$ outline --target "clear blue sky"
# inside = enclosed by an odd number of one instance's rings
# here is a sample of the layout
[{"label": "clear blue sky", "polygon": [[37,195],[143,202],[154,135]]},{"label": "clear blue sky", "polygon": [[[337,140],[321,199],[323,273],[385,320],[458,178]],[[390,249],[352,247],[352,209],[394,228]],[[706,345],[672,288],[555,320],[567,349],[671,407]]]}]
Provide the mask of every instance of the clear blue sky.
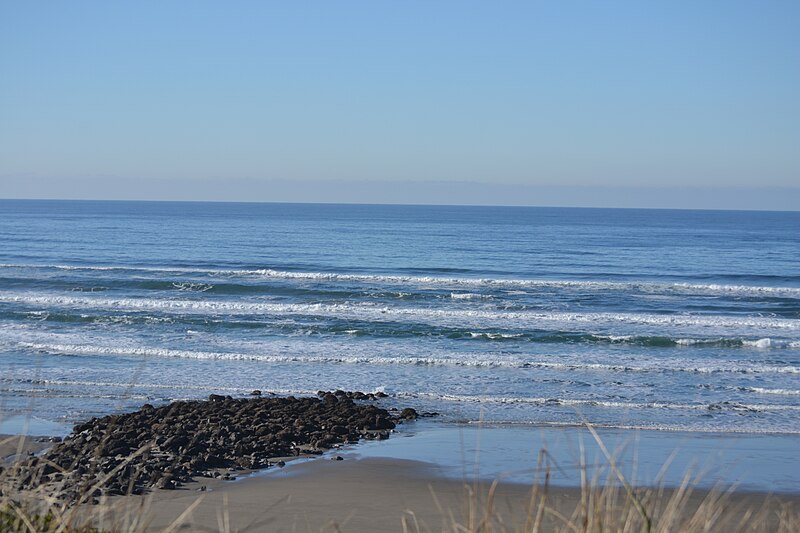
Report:
[{"label": "clear blue sky", "polygon": [[190,199],[468,203],[730,207],[800,209],[800,5],[798,1],[539,2],[403,1],[326,2],[80,1],[61,2],[3,2],[0,6],[0,197]]}]

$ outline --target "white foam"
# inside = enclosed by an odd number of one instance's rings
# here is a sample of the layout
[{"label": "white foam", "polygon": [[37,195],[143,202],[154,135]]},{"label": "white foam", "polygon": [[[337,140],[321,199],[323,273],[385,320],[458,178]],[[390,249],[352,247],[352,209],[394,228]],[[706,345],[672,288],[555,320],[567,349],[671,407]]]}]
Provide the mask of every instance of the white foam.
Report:
[{"label": "white foam", "polygon": [[800,389],[787,389],[779,388],[775,389],[771,388],[755,387],[745,387],[744,389],[751,392],[758,394],[771,395],[794,396],[800,396]]},{"label": "white foam", "polygon": [[761,338],[763,339],[751,340],[743,340],[743,346],[749,346],[761,349],[795,347],[800,346],[800,343],[796,342],[791,342],[783,340],[779,340],[768,338]]},{"label": "white foam", "polygon": [[173,282],[172,285],[177,290],[185,292],[205,292],[213,288],[213,285],[209,284],[200,283],[184,282]]},{"label": "white foam", "polygon": [[393,307],[377,305],[371,302],[331,304],[299,304],[259,302],[235,300],[202,300],[135,298],[103,298],[99,297],[7,293],[0,293],[0,302],[52,307],[103,309],[119,311],[133,311],[148,310],[169,313],[189,314],[208,313],[290,315],[309,315],[369,320],[384,320],[388,319],[422,321],[426,320],[458,325],[487,323],[534,328],[543,323],[558,323],[568,328],[570,324],[621,324],[666,327],[692,327],[726,329],[753,328],[759,330],[777,330],[800,331],[800,320],[768,317],[705,315],[688,315],[591,312],[586,313],[568,312],[510,311],[483,309],[451,309],[412,307]]},{"label": "white foam", "polygon": [[[726,424],[710,426],[694,425],[689,426],[659,423],[643,424],[601,423],[592,422],[591,426],[595,428],[612,429],[676,432],[709,433],[723,433],[766,435],[800,435],[800,429],[790,428],[761,429],[747,426]],[[489,420],[468,420],[467,424],[472,425],[521,427],[565,427],[569,428],[586,427],[585,424],[573,422],[549,421]]]},{"label": "white foam", "polygon": [[13,269],[52,269],[72,271],[125,271],[157,273],[180,273],[230,277],[255,277],[271,279],[347,282],[378,284],[402,284],[420,286],[459,287],[497,287],[514,289],[525,288],[549,288],[572,289],[583,291],[630,291],[648,293],[673,292],[698,294],[767,295],[791,298],[800,298],[800,287],[788,287],[686,283],[620,282],[573,280],[483,278],[462,278],[430,276],[379,275],[332,272],[314,272],[288,271],[272,269],[224,269],[181,267],[160,267],[93,265],[46,265],[24,264],[0,264],[0,268]]},{"label": "white foam", "polygon": [[483,338],[493,340],[508,339],[522,338],[525,335],[522,333],[517,333],[513,334],[509,333],[478,332],[470,332],[469,335],[472,338]]},{"label": "white foam", "polygon": [[[563,406],[585,408],[607,408],[629,410],[639,410],[654,409],[704,411],[708,410],[711,406],[705,403],[688,404],[684,403],[658,402],[627,402],[592,399],[529,397],[520,397],[508,396],[504,397],[434,393],[423,393],[408,394],[398,393],[397,397],[422,397],[441,401],[492,404],[523,404],[547,407]],[[800,405],[743,404],[728,402],[720,404],[712,404],[713,408],[721,410],[759,412],[774,411],[800,411]]]},{"label": "white foam", "polygon": [[[441,357],[423,357],[401,356],[392,357],[332,354],[328,355],[295,354],[291,353],[280,354],[237,352],[224,352],[189,350],[180,350],[157,347],[125,346],[110,346],[79,344],[67,344],[32,342],[19,342],[18,347],[28,350],[67,355],[105,355],[182,358],[212,360],[248,360],[275,363],[306,363],[404,365],[431,366],[518,367],[518,364],[488,360],[464,359]],[[325,347],[324,352],[331,351]]]},{"label": "white foam", "polygon": [[[127,382],[54,379],[18,379],[0,378],[0,382],[23,383],[35,385],[79,387],[103,387],[131,389],[132,384]],[[174,390],[221,391],[242,394],[249,394],[253,389],[249,387],[237,387],[222,385],[198,385],[174,383],[135,383],[136,389],[141,390],[155,389]],[[293,394],[316,394],[317,390],[295,389],[273,389],[266,392],[278,395]]]},{"label": "white foam", "polygon": [[611,342],[624,342],[629,341],[635,338],[634,336],[630,335],[597,335],[596,337],[601,339],[605,339]]},{"label": "white foam", "polygon": [[[714,338],[704,339],[684,338],[675,339],[675,344],[682,346],[692,346],[715,345],[724,343],[726,340],[734,343],[739,342],[743,346],[747,346],[756,347],[754,341],[750,341],[733,338],[735,339]],[[760,347],[766,347],[765,345]]]},{"label": "white foam", "polygon": [[[236,343],[239,348],[250,348],[254,351],[222,351],[180,350],[161,347],[145,347],[137,345],[125,345],[119,341],[113,345],[60,342],[34,342],[23,340],[16,343],[19,348],[56,354],[93,356],[98,355],[161,357],[213,360],[246,360],[276,363],[308,363],[378,365],[449,366],[481,368],[529,368],[573,372],[634,372],[638,373],[657,372],[764,374],[800,374],[800,367],[788,365],[783,366],[752,363],[745,365],[740,362],[719,362],[709,366],[691,365],[689,361],[673,360],[652,360],[649,366],[583,362],[531,360],[521,357],[484,357],[461,353],[441,354],[437,356],[423,356],[404,354],[390,355],[374,355],[372,350],[366,350],[364,355],[355,354],[347,345],[336,351],[331,345],[312,345],[304,344],[296,348],[297,353],[290,353],[285,342],[276,342],[273,349],[282,353],[268,353],[272,345],[260,343],[250,346],[242,342]],[[56,341],[60,336],[53,336]]]},{"label": "white foam", "polygon": [[450,296],[452,299],[465,300],[474,300],[487,299],[491,299],[492,297],[491,295],[487,295],[474,293],[451,293]]}]

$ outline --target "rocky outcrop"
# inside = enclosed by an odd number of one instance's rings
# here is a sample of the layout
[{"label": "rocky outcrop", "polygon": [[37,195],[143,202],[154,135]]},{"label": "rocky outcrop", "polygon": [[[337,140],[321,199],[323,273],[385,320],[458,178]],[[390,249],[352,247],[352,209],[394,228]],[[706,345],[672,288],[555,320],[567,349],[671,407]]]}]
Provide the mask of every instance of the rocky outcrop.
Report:
[{"label": "rocky outcrop", "polygon": [[148,404],[135,412],[96,418],[75,426],[72,434],[40,457],[31,457],[22,464],[17,481],[19,488],[43,487],[46,491],[70,501],[91,499],[102,494],[139,494],[151,488],[174,489],[198,477],[216,477],[233,478],[236,470],[266,468],[283,458],[305,454],[319,454],[328,448],[365,439],[385,439],[397,423],[417,418],[414,409],[404,409],[397,415],[369,403],[377,395],[343,391],[321,392],[315,397],[271,397],[235,398],[212,394],[207,401],[177,401],[159,408]]}]

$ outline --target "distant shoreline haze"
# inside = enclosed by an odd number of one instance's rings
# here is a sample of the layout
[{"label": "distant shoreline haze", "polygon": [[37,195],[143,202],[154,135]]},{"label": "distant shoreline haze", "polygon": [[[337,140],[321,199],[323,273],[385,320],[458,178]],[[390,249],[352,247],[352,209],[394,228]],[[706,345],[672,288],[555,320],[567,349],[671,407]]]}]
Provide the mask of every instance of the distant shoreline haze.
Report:
[{"label": "distant shoreline haze", "polygon": [[191,201],[306,203],[524,206],[559,207],[639,208],[800,211],[800,187],[708,187],[586,186],[541,186],[448,181],[409,181],[273,180],[238,179],[202,180],[114,179],[96,178],[72,179],[12,178],[0,178],[0,197],[10,199]]},{"label": "distant shoreline haze", "polygon": [[402,2],[245,2],[232,8],[219,2],[93,2],[74,0],[70,2],[4,2],[0,18],[0,198],[455,205],[752,210],[800,211],[800,31],[800,1],[776,0],[767,9],[755,2],[522,2]]}]

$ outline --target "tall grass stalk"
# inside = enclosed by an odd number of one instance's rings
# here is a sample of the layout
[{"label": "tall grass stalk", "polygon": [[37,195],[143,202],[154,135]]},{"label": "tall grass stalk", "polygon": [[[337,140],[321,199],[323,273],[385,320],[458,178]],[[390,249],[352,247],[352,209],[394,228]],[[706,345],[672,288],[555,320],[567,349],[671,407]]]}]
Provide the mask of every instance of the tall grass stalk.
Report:
[{"label": "tall grass stalk", "polygon": [[[563,491],[552,485],[551,469],[556,465],[545,449],[537,457],[535,474],[527,499],[506,499],[503,483],[465,483],[460,506],[446,507],[432,489],[431,502],[441,519],[440,525],[432,529],[418,518],[423,510],[397,509],[397,530],[406,533],[518,533],[563,532],[581,533],[688,532],[735,531],[793,533],[800,531],[800,511],[796,503],[768,499],[758,507],[737,493],[734,487],[697,490],[698,477],[687,471],[677,488],[634,486],[620,469],[616,454],[609,451],[594,429],[586,425],[602,451],[605,470],[595,467],[591,476],[581,447],[579,493],[564,498]],[[152,495],[107,499],[101,495],[99,506],[91,504],[102,481],[88,488],[80,497],[77,505],[39,490],[18,491],[20,477],[25,475],[18,463],[7,465],[0,475],[0,531],[16,533],[53,533],[142,532],[151,530],[148,516],[154,503]],[[203,501],[202,495],[191,502],[163,531],[177,531],[192,522],[192,514]],[[283,511],[280,504],[266,508],[257,521],[238,531],[269,531],[270,519]],[[219,510],[217,530],[226,533],[234,532],[228,505]],[[346,520],[340,523],[328,522],[319,531],[351,531]],[[147,451],[145,447],[130,455],[120,468]],[[25,442],[21,440],[15,446],[18,458],[24,454]],[[214,530],[207,523],[203,530]]]},{"label": "tall grass stalk", "polygon": [[[498,511],[498,482],[481,486],[474,483],[465,484],[463,518],[451,510],[443,514],[441,529],[418,527],[405,530],[417,533],[439,531],[443,533],[537,533],[543,532],[604,533],[637,533],[645,531],[655,533],[687,532],[776,532],[787,533],[800,531],[800,508],[795,501],[782,501],[777,497],[749,501],[746,496],[737,497],[736,486],[726,488],[716,486],[709,490],[698,490],[698,484],[702,478],[687,471],[678,487],[668,488],[660,483],[652,487],[635,487],[619,468],[616,454],[610,452],[594,428],[586,422],[587,428],[603,453],[605,464],[607,479],[601,480],[601,468],[595,468],[590,478],[582,441],[580,445],[580,496],[565,499],[551,483],[551,465],[546,450],[541,450],[537,459],[535,479],[531,487],[527,510],[514,508],[502,513]],[[664,478],[668,463],[659,470],[657,481]],[[676,452],[667,461],[671,464]]]}]

